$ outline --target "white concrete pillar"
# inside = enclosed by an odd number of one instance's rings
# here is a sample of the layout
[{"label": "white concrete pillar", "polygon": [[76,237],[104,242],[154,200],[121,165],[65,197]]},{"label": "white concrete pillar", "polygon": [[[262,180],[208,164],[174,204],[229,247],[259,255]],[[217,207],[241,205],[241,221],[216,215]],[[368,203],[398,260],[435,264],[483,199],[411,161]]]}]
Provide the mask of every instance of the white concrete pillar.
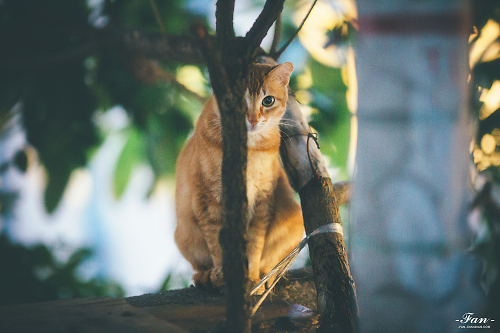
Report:
[{"label": "white concrete pillar", "polygon": [[467,109],[468,47],[467,43],[469,30],[467,2],[463,1],[358,0],[360,30],[356,54],[359,87],[358,122],[358,140],[352,210],[351,265],[357,289],[362,332],[456,332],[464,313],[481,314],[483,298],[478,285],[478,260],[465,253],[471,242],[471,235],[467,228],[466,219],[469,191],[469,148],[473,133],[471,115]]}]

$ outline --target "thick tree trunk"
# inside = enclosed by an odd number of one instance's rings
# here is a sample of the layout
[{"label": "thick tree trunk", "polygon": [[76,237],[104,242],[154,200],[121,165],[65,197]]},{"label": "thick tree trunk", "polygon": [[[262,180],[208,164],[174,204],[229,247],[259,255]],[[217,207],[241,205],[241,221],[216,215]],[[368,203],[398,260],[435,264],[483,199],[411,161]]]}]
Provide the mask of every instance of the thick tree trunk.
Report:
[{"label": "thick tree trunk", "polygon": [[[314,273],[317,295],[317,305],[321,315],[321,325],[317,332],[355,332],[357,321],[357,308],[355,288],[350,272],[342,234],[336,232],[334,233],[318,234],[310,239],[309,244],[310,256]],[[340,224],[339,205],[336,199],[335,189],[330,179],[325,177],[315,178],[310,179],[308,184],[299,191],[303,213],[305,226],[307,235],[325,224],[336,223]]]}]

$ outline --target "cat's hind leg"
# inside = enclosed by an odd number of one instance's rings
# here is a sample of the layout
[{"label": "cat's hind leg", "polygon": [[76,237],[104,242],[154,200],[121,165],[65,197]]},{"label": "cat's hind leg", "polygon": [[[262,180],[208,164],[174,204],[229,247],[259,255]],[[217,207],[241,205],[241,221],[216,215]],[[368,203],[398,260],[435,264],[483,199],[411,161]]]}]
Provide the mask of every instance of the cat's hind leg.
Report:
[{"label": "cat's hind leg", "polygon": [[196,286],[211,287],[210,280],[210,272],[213,266],[213,262],[203,234],[197,222],[191,216],[177,221],[177,225],[174,236],[175,241],[181,253],[191,264],[195,272],[193,275],[193,279]]},{"label": "cat's hind leg", "polygon": [[275,201],[275,207],[274,214],[270,222],[269,228],[266,236],[264,248],[262,254],[260,265],[260,271],[262,276],[266,274],[273,268],[302,240],[304,233],[304,227],[301,208],[299,204],[294,200],[292,190],[286,177],[281,177],[276,190]]}]

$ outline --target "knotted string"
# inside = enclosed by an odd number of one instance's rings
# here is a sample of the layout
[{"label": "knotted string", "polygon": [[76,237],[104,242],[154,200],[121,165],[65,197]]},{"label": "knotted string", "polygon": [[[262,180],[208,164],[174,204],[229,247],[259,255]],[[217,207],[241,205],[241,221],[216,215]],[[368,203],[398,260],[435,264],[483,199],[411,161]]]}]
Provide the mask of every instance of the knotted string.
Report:
[{"label": "knotted string", "polygon": [[307,152],[310,164],[313,171],[315,177],[318,178],[319,178],[319,176],[315,166],[312,160],[312,157],[310,152],[309,141],[312,138],[316,144],[317,148],[320,149],[320,146],[318,140],[318,134],[315,132],[309,132],[307,135]]},{"label": "knotted string", "polygon": [[311,155],[309,143],[310,139],[312,139],[315,143],[318,149],[320,149],[320,147],[318,139],[318,134],[315,132],[309,131],[311,132],[303,133],[299,133],[295,134],[287,135],[290,139],[292,137],[303,136],[307,136],[307,143],[306,141],[307,149],[307,153],[311,168],[315,177],[319,179],[319,174],[314,163],[313,162],[312,155]]},{"label": "knotted string", "polygon": [[338,223],[331,223],[318,228],[308,235],[282,260],[267,274],[264,277],[251,291],[250,295],[255,294],[259,288],[267,282],[272,276],[277,275],[270,287],[266,287],[264,292],[261,296],[252,310],[252,317],[270,292],[281,278],[286,272],[298,255],[308,242],[311,237],[317,235],[317,234],[335,232],[343,235],[343,231],[342,226]]}]

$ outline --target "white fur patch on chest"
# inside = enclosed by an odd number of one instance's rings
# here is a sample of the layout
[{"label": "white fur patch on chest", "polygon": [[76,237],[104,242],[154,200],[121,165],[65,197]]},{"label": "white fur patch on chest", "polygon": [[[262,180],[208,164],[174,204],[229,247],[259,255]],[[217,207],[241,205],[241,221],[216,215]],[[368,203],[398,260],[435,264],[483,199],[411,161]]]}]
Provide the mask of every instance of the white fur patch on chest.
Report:
[{"label": "white fur patch on chest", "polygon": [[270,195],[275,186],[276,180],[276,174],[273,169],[276,168],[276,160],[278,157],[277,152],[257,151],[249,151],[247,166],[247,194],[249,214],[249,219],[252,219],[257,201],[265,197]]}]

